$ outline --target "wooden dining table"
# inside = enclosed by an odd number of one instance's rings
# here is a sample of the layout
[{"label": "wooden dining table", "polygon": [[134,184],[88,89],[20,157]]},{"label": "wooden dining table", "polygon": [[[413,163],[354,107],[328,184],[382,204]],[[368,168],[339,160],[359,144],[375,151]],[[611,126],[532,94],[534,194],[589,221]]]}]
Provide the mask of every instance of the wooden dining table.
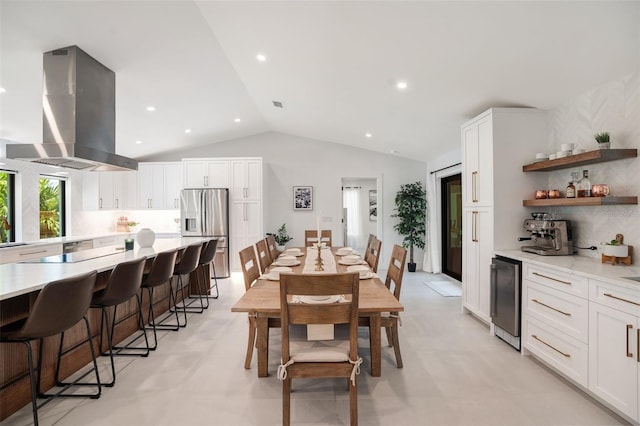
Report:
[{"label": "wooden dining table", "polygon": [[[269,331],[268,322],[269,318],[280,318],[280,296],[279,281],[266,280],[263,275],[232,307],[231,312],[243,312],[256,315],[257,329],[256,343],[258,367],[258,377],[268,377]],[[371,375],[377,377],[381,376],[381,314],[387,312],[399,312],[404,310],[403,306],[386,287],[381,279],[376,274],[368,279],[361,279],[359,289],[359,315],[369,317]],[[316,256],[317,250],[313,248],[309,249],[301,248],[303,255],[297,258],[302,261],[300,265],[291,267],[293,273],[302,274],[307,256]],[[337,263],[340,257],[336,256],[336,273],[348,272],[348,266]],[[338,248],[332,248],[331,252],[334,256]]]}]

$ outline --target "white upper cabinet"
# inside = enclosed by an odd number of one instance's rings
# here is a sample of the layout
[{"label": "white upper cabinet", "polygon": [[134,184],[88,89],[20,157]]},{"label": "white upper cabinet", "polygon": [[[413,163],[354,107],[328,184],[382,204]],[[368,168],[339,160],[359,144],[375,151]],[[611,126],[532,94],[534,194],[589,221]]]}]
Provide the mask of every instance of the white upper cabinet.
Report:
[{"label": "white upper cabinet", "polygon": [[184,188],[230,188],[230,160],[226,159],[183,159],[184,177]]},{"label": "white upper cabinet", "polygon": [[180,190],[182,189],[182,168],[181,163],[175,162],[170,163],[139,163],[138,170],[138,208],[143,209],[179,209]]},{"label": "white upper cabinet", "polygon": [[257,200],[261,199],[262,183],[262,164],[261,160],[245,159],[231,160],[232,182],[232,187],[230,188],[231,198],[238,201],[243,200],[247,201],[252,200]]},{"label": "white upper cabinet", "polygon": [[136,187],[135,183],[136,175],[136,171],[123,171],[119,172],[85,172],[83,176],[83,205],[85,210],[107,210],[130,209],[136,207]]}]

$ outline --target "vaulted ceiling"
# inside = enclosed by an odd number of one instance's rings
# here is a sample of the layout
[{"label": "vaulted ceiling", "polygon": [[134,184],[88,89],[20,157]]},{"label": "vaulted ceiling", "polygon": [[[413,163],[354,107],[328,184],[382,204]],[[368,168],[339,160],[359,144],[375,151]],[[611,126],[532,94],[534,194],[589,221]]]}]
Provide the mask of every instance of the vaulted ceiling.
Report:
[{"label": "vaulted ceiling", "polygon": [[[76,44],[116,73],[116,149],[119,154],[137,158],[187,147],[209,144],[268,131],[275,131],[364,148],[426,161],[459,146],[459,130],[462,123],[490,106],[527,106],[547,109],[611,80],[640,69],[640,1],[522,1],[500,2],[470,1],[282,1],[44,1],[0,0],[0,88],[0,139],[34,144],[42,141],[42,52]],[[403,91],[395,86],[402,80],[408,85]],[[267,58],[261,62],[255,58],[260,53]],[[273,101],[282,102],[283,108],[274,107]]]}]

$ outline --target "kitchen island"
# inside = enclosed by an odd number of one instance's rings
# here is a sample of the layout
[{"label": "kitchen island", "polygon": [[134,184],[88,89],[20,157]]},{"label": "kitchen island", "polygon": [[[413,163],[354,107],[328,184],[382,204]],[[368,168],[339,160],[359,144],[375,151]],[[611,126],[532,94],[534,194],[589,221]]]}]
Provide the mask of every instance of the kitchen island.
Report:
[{"label": "kitchen island", "polygon": [[[80,261],[64,263],[39,262],[33,263],[13,263],[0,265],[0,326],[23,320],[27,315],[40,289],[50,282],[94,271],[98,272],[94,291],[99,291],[104,287],[112,270],[117,264],[134,259],[146,258],[148,266],[159,252],[182,248],[209,239],[198,237],[158,239],[151,248],[136,248],[130,251],[124,251],[116,247],[104,248],[93,251],[97,257]],[[17,379],[19,379],[0,391],[0,421],[30,402],[30,391],[26,358],[24,347],[20,345],[2,343],[0,347],[0,356],[2,368],[0,383],[3,387]],[[136,298],[118,306],[118,320],[125,320],[115,329],[114,344],[138,331]],[[44,339],[43,371],[42,375],[43,391],[52,386],[59,336]],[[61,368],[61,376],[65,377],[80,369],[90,361],[90,351],[84,345],[64,356]],[[163,303],[168,297],[168,286],[162,286],[154,294],[154,312],[158,315],[167,310],[168,304]],[[80,323],[65,333],[65,345],[71,348],[83,339],[83,328]],[[98,345],[100,325],[100,310],[89,310],[89,319],[94,340],[94,346]],[[145,299],[142,312],[147,312],[149,301]],[[112,249],[112,254],[103,254]],[[191,294],[196,293],[192,287]]]}]

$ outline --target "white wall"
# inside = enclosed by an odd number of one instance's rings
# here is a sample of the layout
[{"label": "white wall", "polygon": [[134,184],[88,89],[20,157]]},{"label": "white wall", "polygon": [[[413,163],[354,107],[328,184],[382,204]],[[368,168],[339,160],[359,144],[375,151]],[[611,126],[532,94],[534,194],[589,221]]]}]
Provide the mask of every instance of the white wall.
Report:
[{"label": "white wall", "polygon": [[[303,245],[304,229],[315,229],[318,212],[322,210],[323,228],[333,230],[335,244],[340,244],[342,239],[341,233],[342,199],[341,190],[342,178],[378,177],[381,187],[378,192],[379,212],[378,220],[382,223],[379,237],[383,242],[383,259],[389,259],[392,246],[402,240],[393,229],[396,220],[390,217],[394,208],[394,198],[401,184],[424,180],[426,163],[347,146],[274,132],[270,132],[245,138],[212,144],[208,146],[150,157],[144,161],[174,161],[182,158],[201,157],[262,157],[264,170],[264,216],[265,232],[275,232],[282,223],[286,223],[289,233],[294,239],[290,244]],[[310,212],[292,211],[292,186],[311,185],[314,190],[314,210]],[[421,262],[422,252],[415,254],[416,262]]]},{"label": "white wall", "polygon": [[[599,149],[592,135],[604,131],[610,131],[612,138],[611,148],[640,148],[640,73],[634,73],[606,84],[568,101],[564,104],[549,111],[550,129],[548,152],[559,151],[561,143],[574,143],[587,150]],[[571,220],[574,228],[574,244],[581,247],[596,245],[600,248],[600,243],[614,239],[617,233],[622,233],[627,244],[640,247],[640,205],[615,205],[609,206],[546,208],[541,210],[556,212],[564,218]],[[565,190],[572,172],[579,172],[582,177],[582,169],[588,169],[591,182],[608,184],[612,195],[627,195],[640,196],[640,158],[623,160],[565,169],[548,173],[549,188]],[[596,251],[579,250],[580,255],[600,257],[600,249]]]},{"label": "white wall", "polygon": [[377,221],[371,221],[369,215],[369,191],[377,189],[377,184],[375,179],[368,179],[364,178],[362,179],[343,179],[342,184],[345,186],[360,187],[359,191],[360,203],[359,207],[360,209],[360,215],[362,223],[362,238],[358,247],[353,247],[357,249],[364,249],[367,241],[368,234],[378,235],[377,227],[378,223]]}]

